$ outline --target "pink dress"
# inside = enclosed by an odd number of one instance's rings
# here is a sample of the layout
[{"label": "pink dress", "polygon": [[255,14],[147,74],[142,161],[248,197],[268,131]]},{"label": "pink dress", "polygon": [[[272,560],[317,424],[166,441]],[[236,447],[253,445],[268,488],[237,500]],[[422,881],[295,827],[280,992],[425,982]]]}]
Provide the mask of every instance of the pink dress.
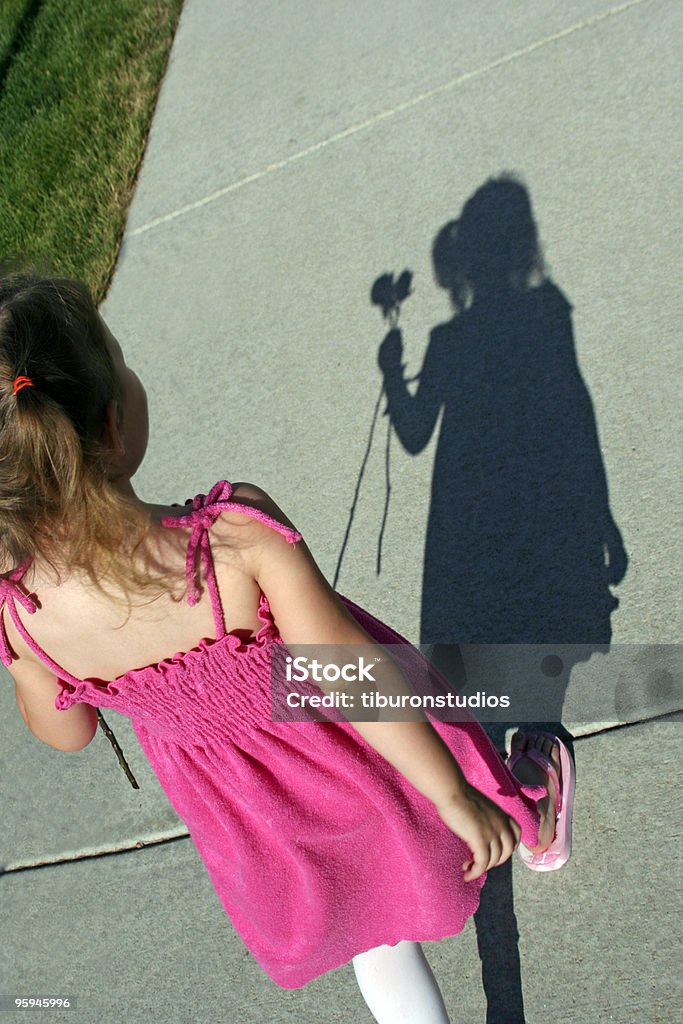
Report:
[{"label": "pink dress", "polygon": [[[168,799],[188,829],[222,905],[242,940],[274,982],[285,989],[297,988],[370,948],[403,940],[436,940],[459,933],[476,909],[484,878],[465,883],[460,864],[470,856],[466,845],[445,827],[431,803],[346,722],[273,722],[270,699],[271,645],[282,643],[264,594],[259,603],[260,630],[247,643],[226,632],[209,543],[210,526],[224,509],[239,510],[268,524],[294,545],[301,535],[258,511],[231,499],[232,485],[220,480],[207,496],[198,494],[185,515],[162,520],[165,527],[192,527],[187,554],[188,601],[198,600],[198,554],[214,612],[216,639],[202,638],[196,647],[110,680],[75,678],[61,668],[30,637],[15,605],[34,613],[37,604],[20,584],[26,563],[0,582],[0,598],[26,642],[56,675],[61,689],[54,706],[63,711],[79,701],[129,716],[140,743]],[[474,718],[460,723],[433,722],[469,780],[519,822],[526,845],[536,844],[538,824],[535,802],[544,791],[516,782]],[[362,627],[382,644],[408,644],[401,636],[346,598],[340,598]],[[1,614],[0,653],[5,666],[13,660]]]}]

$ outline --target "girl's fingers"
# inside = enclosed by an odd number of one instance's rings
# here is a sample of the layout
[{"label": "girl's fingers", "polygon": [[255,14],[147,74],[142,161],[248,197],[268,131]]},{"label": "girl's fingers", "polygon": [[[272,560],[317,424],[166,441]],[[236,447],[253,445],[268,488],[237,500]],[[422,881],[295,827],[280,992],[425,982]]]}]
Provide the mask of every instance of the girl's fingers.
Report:
[{"label": "girl's fingers", "polygon": [[515,842],[515,848],[519,845],[521,838],[521,828],[514,818],[509,818],[509,822],[514,836]]},{"label": "girl's fingers", "polygon": [[469,870],[465,877],[466,881],[474,880],[493,867],[498,863],[499,856],[502,849],[500,842],[495,839],[488,844],[483,843],[477,846],[477,849],[472,851],[474,855]]},{"label": "girl's fingers", "polygon": [[475,846],[471,846],[472,858],[468,866],[465,870],[465,880],[469,881],[479,877],[487,868],[490,856],[489,847],[483,844],[479,843]]},{"label": "girl's fingers", "polygon": [[492,840],[490,845],[491,859],[489,863],[489,867],[493,867],[498,865],[503,857],[505,849],[505,838],[496,836]]},{"label": "girl's fingers", "polygon": [[475,856],[474,859],[471,871],[473,873],[473,877],[479,877],[483,872],[487,870],[489,859],[489,852],[487,847],[480,847]]},{"label": "girl's fingers", "polygon": [[466,881],[474,880],[485,872],[506,862],[518,847],[521,837],[521,829],[514,820],[510,818],[510,827],[503,832],[502,836],[492,838],[488,844],[478,845],[476,849],[472,849],[473,856],[470,860],[463,862],[462,866]]},{"label": "girl's fingers", "polygon": [[510,858],[521,842],[521,829],[516,820],[509,816],[504,823],[488,841],[484,840],[476,843],[468,843],[472,857],[461,864],[465,880],[470,881],[479,877],[485,872],[504,863]]},{"label": "girl's fingers", "polygon": [[509,817],[508,822],[509,827],[506,831],[506,835],[505,848],[506,854],[504,859],[507,860],[514,852],[518,847],[521,837],[521,829],[515,820]]},{"label": "girl's fingers", "polygon": [[501,859],[499,860],[499,864],[502,864],[510,858],[516,848],[516,839],[514,834],[511,829],[506,835],[503,845],[503,850]]}]

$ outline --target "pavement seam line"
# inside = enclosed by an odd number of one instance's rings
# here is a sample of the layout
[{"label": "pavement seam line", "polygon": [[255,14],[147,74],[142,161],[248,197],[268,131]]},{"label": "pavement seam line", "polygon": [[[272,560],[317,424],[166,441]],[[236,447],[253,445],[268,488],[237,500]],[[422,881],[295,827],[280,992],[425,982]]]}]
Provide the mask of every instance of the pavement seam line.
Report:
[{"label": "pavement seam line", "polygon": [[[45,857],[36,861],[21,861],[0,866],[0,876],[7,874],[44,867],[52,866],[121,853],[191,837],[190,832],[180,824],[176,830],[151,833],[144,837],[135,841],[123,841],[117,845],[83,848],[79,850],[60,853],[52,857]],[[680,721],[683,712],[675,711],[656,716],[652,718],[638,720],[634,722],[620,723],[593,733],[574,736],[572,741],[574,744],[586,739],[594,739],[607,733],[624,730],[654,722]]]},{"label": "pavement seam line", "polygon": [[0,876],[16,872],[69,863],[143,849],[149,846],[163,844],[180,839],[191,838],[186,827],[180,827],[174,831],[167,831],[149,834],[137,840],[124,840],[117,843],[95,847],[85,847],[79,850],[62,852],[51,857],[44,857],[38,860],[30,861],[21,861],[0,866]]},{"label": "pavement seam line", "polygon": [[497,59],[481,67],[474,69],[414,97],[393,108],[381,112],[364,121],[349,127],[282,160],[269,165],[256,172],[165,215],[156,218],[128,232],[127,238],[137,237],[159,226],[174,220],[214,202],[219,199],[319,151],[431,99],[454,89],[466,82],[526,56],[543,47],[577,32],[591,27],[604,20],[646,3],[651,0],[629,0],[624,3],[609,9]]}]

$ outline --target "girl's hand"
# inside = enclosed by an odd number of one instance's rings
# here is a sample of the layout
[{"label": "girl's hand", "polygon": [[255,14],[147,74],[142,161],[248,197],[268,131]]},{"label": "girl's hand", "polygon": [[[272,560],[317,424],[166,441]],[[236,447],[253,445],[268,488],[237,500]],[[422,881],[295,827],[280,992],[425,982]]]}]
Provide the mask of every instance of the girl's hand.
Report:
[{"label": "girl's hand", "polygon": [[521,830],[519,824],[482,793],[465,782],[461,793],[446,805],[436,808],[442,820],[451,831],[466,842],[473,856],[462,864],[465,882],[474,880],[490,869],[504,863],[518,846],[521,836]]}]

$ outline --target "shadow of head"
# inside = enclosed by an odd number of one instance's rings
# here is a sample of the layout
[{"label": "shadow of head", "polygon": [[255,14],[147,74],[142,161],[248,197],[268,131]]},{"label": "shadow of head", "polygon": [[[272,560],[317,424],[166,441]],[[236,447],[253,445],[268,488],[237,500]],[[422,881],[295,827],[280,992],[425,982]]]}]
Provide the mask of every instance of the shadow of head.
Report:
[{"label": "shadow of head", "polygon": [[516,290],[525,290],[540,283],[546,274],[536,226],[527,189],[519,179],[511,174],[506,174],[488,179],[466,202],[458,219],[448,222],[437,234],[432,251],[435,279],[440,286],[449,291],[454,308],[460,312],[468,308],[476,299]]}]

